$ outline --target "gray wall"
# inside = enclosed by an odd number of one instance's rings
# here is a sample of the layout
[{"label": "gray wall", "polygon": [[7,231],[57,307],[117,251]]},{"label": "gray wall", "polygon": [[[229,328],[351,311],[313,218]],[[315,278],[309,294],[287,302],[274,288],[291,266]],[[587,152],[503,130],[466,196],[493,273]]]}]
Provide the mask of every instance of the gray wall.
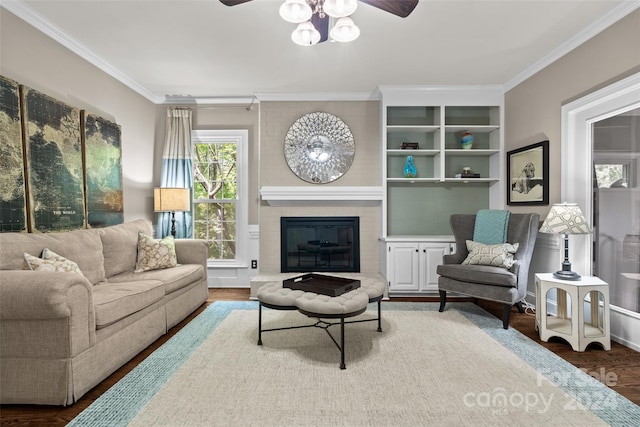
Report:
[{"label": "gray wall", "polygon": [[[638,45],[640,38],[640,10],[637,10],[624,18],[512,89],[505,93],[505,152],[546,139],[550,140],[550,204],[561,202],[561,107],[565,104],[623,78],[640,71],[640,49]],[[509,206],[513,212],[535,212],[540,214],[541,220],[545,218],[550,206]]]},{"label": "gray wall", "polygon": [[68,104],[103,117],[122,126],[122,157],[124,197],[124,220],[128,221],[140,218],[152,219],[153,197],[154,155],[156,148],[155,128],[156,112],[155,105],[31,26],[4,9],[0,9],[0,74],[46,94]]}]

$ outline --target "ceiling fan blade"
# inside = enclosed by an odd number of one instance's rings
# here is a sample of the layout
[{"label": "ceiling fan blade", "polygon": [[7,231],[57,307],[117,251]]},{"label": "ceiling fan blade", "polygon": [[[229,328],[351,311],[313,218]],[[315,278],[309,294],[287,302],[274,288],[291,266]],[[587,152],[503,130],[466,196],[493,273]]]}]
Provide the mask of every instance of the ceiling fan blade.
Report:
[{"label": "ceiling fan blade", "polygon": [[403,18],[407,17],[414,10],[418,3],[418,0],[359,0],[362,2],[370,5]]},{"label": "ceiling fan blade", "polygon": [[319,43],[323,42],[328,40],[329,30],[329,16],[326,14],[324,18],[320,18],[318,13],[312,15],[311,21],[314,26],[321,36]]},{"label": "ceiling fan blade", "polygon": [[253,0],[220,0],[221,3],[227,6],[233,6],[248,2]]}]

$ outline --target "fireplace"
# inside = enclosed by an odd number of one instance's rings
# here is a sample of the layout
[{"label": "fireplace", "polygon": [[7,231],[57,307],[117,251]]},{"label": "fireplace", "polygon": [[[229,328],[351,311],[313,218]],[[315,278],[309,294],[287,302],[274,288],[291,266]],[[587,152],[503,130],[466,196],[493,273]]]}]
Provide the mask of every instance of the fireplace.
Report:
[{"label": "fireplace", "polygon": [[360,258],[359,217],[331,216],[329,217],[281,217],[281,272],[360,272]]}]

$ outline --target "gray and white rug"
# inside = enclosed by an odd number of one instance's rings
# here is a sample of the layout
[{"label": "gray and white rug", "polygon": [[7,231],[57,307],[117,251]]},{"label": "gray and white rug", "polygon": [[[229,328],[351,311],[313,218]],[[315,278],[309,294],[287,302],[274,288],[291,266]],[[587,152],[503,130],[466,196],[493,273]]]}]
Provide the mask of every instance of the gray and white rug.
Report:
[{"label": "gray and white rug", "polygon": [[[324,331],[312,328],[268,332],[263,334],[263,346],[257,346],[257,302],[215,302],[72,421],[70,425],[89,426],[373,426],[470,425],[478,426],[551,425],[563,426],[634,425],[640,417],[640,408],[586,373],[574,367],[512,328],[504,331],[499,320],[471,303],[449,304],[445,313],[438,313],[436,303],[383,303],[383,333],[376,332],[376,321],[346,325],[346,370],[339,370],[340,352]],[[306,324],[314,322],[296,311],[276,311],[263,309],[263,327],[268,328]],[[375,317],[376,309],[374,305],[356,319]],[[332,333],[339,339],[339,326],[332,326]]]}]

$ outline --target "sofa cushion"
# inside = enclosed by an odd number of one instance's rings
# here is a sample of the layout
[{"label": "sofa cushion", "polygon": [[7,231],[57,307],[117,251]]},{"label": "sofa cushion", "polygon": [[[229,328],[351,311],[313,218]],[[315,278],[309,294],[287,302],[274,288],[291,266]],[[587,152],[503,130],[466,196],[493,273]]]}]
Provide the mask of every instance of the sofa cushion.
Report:
[{"label": "sofa cushion", "polygon": [[138,233],[141,232],[148,234],[152,234],[152,227],[150,221],[141,219],[134,221],[104,228],[98,230],[102,243],[105,262],[105,272],[106,278],[110,278],[116,275],[126,272],[134,270],[137,256]]},{"label": "sofa cushion", "polygon": [[103,282],[93,287],[93,296],[96,324],[97,329],[110,325],[159,301],[164,297],[164,283],[154,280],[138,280],[130,282],[115,283]]},{"label": "sofa cushion", "polygon": [[509,270],[500,267],[479,265],[444,264],[437,267],[437,274],[441,276],[460,281],[473,283],[507,287],[513,287],[517,286],[517,276]]},{"label": "sofa cushion", "polygon": [[131,272],[120,274],[109,279],[109,283],[133,282],[137,280],[157,280],[163,282],[165,286],[165,293],[168,294],[199,281],[205,279],[205,274],[203,266],[199,264],[187,264],[181,265],[174,268],[148,271],[135,273]]},{"label": "sofa cushion", "polygon": [[103,246],[100,237],[95,229],[89,230],[79,230],[55,233],[0,233],[0,270],[22,270],[23,254],[40,254],[47,248],[62,256],[75,262],[88,280],[94,285],[105,280],[104,260],[102,250]]},{"label": "sofa cushion", "polygon": [[82,275],[81,271],[76,263],[61,256],[46,248],[42,252],[42,259],[24,252],[24,260],[23,269],[28,270],[34,270],[68,272],[73,272]]},{"label": "sofa cushion", "polygon": [[173,236],[168,236],[162,239],[155,239],[141,232],[138,234],[138,251],[135,272],[141,272],[160,269],[171,268],[177,266],[177,259],[175,247],[175,240]]}]

